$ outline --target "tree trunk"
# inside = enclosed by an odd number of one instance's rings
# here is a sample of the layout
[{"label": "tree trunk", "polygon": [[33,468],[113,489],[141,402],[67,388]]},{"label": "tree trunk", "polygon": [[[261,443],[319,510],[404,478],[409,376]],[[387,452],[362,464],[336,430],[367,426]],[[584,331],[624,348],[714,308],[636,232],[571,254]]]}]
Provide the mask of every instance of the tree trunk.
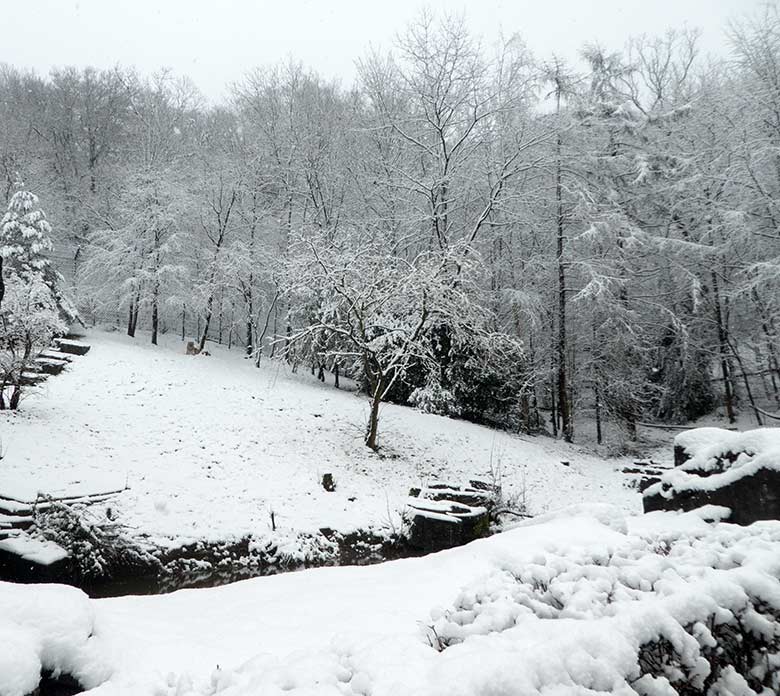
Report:
[{"label": "tree trunk", "polygon": [[159,288],[155,286],[152,299],[152,331],[151,342],[154,346],[158,344],[159,314],[158,309],[158,296]]},{"label": "tree trunk", "polygon": [[131,300],[128,311],[127,335],[130,337],[134,337],[133,324],[133,318],[134,302],[135,301]]},{"label": "tree trunk", "polygon": [[139,294],[137,294],[131,301],[129,310],[128,327],[127,334],[131,337],[135,337],[135,335],[137,324],[140,300]]},{"label": "tree trunk", "polygon": [[10,395],[9,406],[10,410],[17,410],[20,400],[22,388],[20,384],[12,385],[11,396]]},{"label": "tree trunk", "polygon": [[132,333],[130,334],[132,338],[135,336],[137,325],[139,314],[139,304],[140,303],[136,302],[133,312],[131,329]]},{"label": "tree trunk", "polygon": [[251,273],[246,288],[245,294],[246,306],[246,356],[252,356],[254,347],[255,326],[254,325],[254,300],[252,288],[253,277]]},{"label": "tree trunk", "polygon": [[251,356],[253,351],[253,347],[254,326],[251,317],[246,321],[246,355]]},{"label": "tree trunk", "polygon": [[780,378],[780,363],[775,345],[775,337],[769,321],[767,317],[764,305],[760,298],[755,287],[752,291],[752,296],[761,318],[761,325],[763,333],[767,343],[767,367],[773,392],[774,399],[780,404],[780,388],[778,385],[778,378]]},{"label": "tree trunk", "polygon": [[223,293],[221,293],[220,300],[218,318],[218,344],[220,345],[222,344],[223,328]]},{"label": "tree trunk", "polygon": [[[560,414],[562,435],[566,442],[572,442],[573,436],[573,429],[571,409],[568,391],[568,379],[566,363],[566,307],[565,273],[563,265],[559,260],[558,267],[558,329],[556,341],[557,367],[557,381],[558,413]],[[562,249],[562,240],[559,235],[558,249]]]},{"label": "tree trunk", "polygon": [[521,421],[522,421],[524,431],[527,433],[532,433],[530,420],[531,421],[529,397],[525,389],[524,389],[521,395],[520,400]]},{"label": "tree trunk", "polygon": [[[275,338],[277,334],[278,320],[278,306],[274,303],[273,328],[273,335]],[[275,340],[271,342],[270,357],[273,358],[275,353],[276,347],[276,342]]]},{"label": "tree trunk", "polygon": [[200,337],[199,344],[199,352],[204,349],[213,313],[213,295],[209,295],[207,302],[203,330]]},{"label": "tree trunk", "polygon": [[368,447],[375,451],[378,449],[377,440],[379,413],[383,390],[383,383],[381,379],[378,379],[372,396],[367,433],[365,443]]},{"label": "tree trunk", "polygon": [[[557,370],[558,411],[561,417],[561,428],[563,437],[566,442],[573,442],[573,426],[571,408],[568,391],[568,378],[566,364],[567,345],[566,332],[566,285],[564,257],[564,219],[562,193],[562,137],[559,130],[556,141],[556,174],[555,178],[556,200],[556,256],[558,283],[557,326],[558,331],[556,340]],[[556,94],[556,113],[560,114],[561,86],[559,83]]]},{"label": "tree trunk", "polygon": [[597,444],[602,444],[603,439],[602,434],[601,408],[600,399],[600,391],[598,383],[594,383],[595,409],[596,430],[597,438]]},{"label": "tree trunk", "polygon": [[4,257],[0,256],[0,306],[2,306],[2,302],[4,297],[5,291],[5,287],[3,275],[3,258]]},{"label": "tree trunk", "polygon": [[231,350],[233,342],[234,320],[234,312],[235,308],[233,302],[231,302],[231,306],[229,326],[228,331],[228,349]]},{"label": "tree trunk", "polygon": [[724,319],[721,307],[718,279],[714,270],[711,275],[713,286],[713,294],[715,318],[718,333],[720,361],[722,374],[724,385],[724,402],[729,423],[734,424],[736,420],[733,401],[734,397],[733,386],[728,360],[729,347],[728,346],[728,333],[724,323]]},{"label": "tree trunk", "polygon": [[739,366],[749,403],[754,412],[754,415],[759,426],[763,426],[763,420],[755,402],[750,385],[748,376],[745,369],[744,364],[739,353],[736,348],[736,345],[731,344],[731,351],[735,358]]}]

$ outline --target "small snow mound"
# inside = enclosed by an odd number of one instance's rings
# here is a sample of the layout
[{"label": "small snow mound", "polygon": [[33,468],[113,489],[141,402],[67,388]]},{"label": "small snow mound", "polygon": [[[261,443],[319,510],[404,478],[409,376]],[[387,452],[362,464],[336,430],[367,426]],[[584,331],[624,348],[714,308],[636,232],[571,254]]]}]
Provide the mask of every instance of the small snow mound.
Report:
[{"label": "small snow mound", "polygon": [[628,528],[625,511],[617,506],[606,503],[582,503],[564,507],[535,517],[517,524],[512,527],[534,526],[556,520],[571,518],[584,518],[593,519],[608,528],[621,534],[628,534]]},{"label": "small snow mound", "polygon": [[715,444],[720,444],[729,443],[738,438],[739,434],[738,432],[728,430],[715,427],[703,427],[687,430],[677,435],[674,439],[674,445],[683,449],[690,455],[694,456],[702,449]]},{"label": "small snow mound", "polygon": [[728,521],[733,511],[729,507],[714,505],[706,505],[691,511],[691,514],[695,515],[706,522],[721,522]]},{"label": "small snow mound", "polygon": [[[42,670],[58,674],[63,673],[70,674],[83,683],[93,685],[100,683],[107,675],[88,654],[88,642],[93,633],[94,623],[94,608],[88,597],[81,591],[71,587],[55,585],[18,585],[0,582],[0,649],[0,696],[24,696],[37,688]],[[13,636],[12,640],[4,639]]]}]

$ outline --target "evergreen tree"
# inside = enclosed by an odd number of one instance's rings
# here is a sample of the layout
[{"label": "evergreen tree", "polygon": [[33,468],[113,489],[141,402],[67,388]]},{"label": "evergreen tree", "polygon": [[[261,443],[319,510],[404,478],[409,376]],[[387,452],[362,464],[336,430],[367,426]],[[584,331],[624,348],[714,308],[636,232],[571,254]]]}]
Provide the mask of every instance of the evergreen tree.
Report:
[{"label": "evergreen tree", "polygon": [[[64,296],[61,290],[62,276],[53,269],[45,253],[53,248],[50,236],[51,228],[35,194],[24,190],[19,190],[12,196],[7,210],[0,223],[0,275],[15,276],[24,283],[32,285],[42,283],[47,288],[57,308],[67,320],[76,318],[76,311],[69,300]],[[5,286],[4,280],[0,286],[0,302],[2,302]]]},{"label": "evergreen tree", "polygon": [[51,266],[44,253],[52,249],[50,236],[51,228],[38,204],[38,197],[27,191],[19,191],[12,196],[7,212],[0,223],[0,277],[4,276],[1,286],[0,300],[5,299],[5,303],[0,309],[0,409],[6,408],[6,404],[13,409],[18,407],[22,392],[22,377],[40,350],[47,346],[54,335],[65,331],[64,319],[75,319],[75,311],[60,290],[61,277]]}]

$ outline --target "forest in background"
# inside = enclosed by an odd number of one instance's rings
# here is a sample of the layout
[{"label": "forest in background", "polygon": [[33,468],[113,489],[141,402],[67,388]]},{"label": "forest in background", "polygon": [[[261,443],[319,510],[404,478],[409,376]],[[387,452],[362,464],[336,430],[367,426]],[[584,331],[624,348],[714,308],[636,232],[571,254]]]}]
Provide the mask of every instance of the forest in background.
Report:
[{"label": "forest in background", "polygon": [[[642,420],[683,423],[719,408],[731,423],[742,408],[764,425],[780,405],[780,15],[772,7],[729,28],[731,53],[718,61],[701,55],[694,30],[672,30],[660,37],[633,37],[618,54],[590,44],[582,50],[584,70],[531,54],[516,35],[500,45],[483,45],[462,19],[424,15],[402,32],[393,50],[372,52],[358,60],[358,82],[348,89],[293,61],[254,70],[232,88],[229,104],[207,106],[191,82],[164,71],[148,79],[127,68],[104,70],[62,68],[45,77],[6,65],[0,67],[0,176],[6,205],[20,189],[36,193],[51,225],[54,251],[39,248],[67,278],[67,290],[83,322],[117,324],[131,336],[142,327],[156,344],[160,332],[180,333],[203,349],[209,339],[240,347],[257,363],[266,355],[356,379],[372,399],[365,443],[377,448],[380,404],[388,400],[488,424],[575,439],[577,417],[596,419],[599,442],[607,421],[631,437]],[[0,308],[8,341],[17,312],[7,298]],[[4,223],[6,274],[13,270],[12,228]]]}]

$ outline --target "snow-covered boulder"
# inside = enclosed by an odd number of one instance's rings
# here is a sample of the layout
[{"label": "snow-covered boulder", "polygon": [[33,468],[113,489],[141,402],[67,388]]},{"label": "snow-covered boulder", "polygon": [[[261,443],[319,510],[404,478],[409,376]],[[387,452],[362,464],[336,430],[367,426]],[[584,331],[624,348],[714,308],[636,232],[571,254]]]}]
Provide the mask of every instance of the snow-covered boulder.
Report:
[{"label": "snow-covered boulder", "polygon": [[86,686],[95,686],[107,677],[107,673],[89,652],[89,641],[94,632],[94,607],[86,595],[77,589],[59,585],[18,585],[0,582],[0,687],[0,696],[26,696],[37,689],[42,673],[67,674]]},{"label": "snow-covered boulder", "polygon": [[731,442],[740,435],[740,433],[716,427],[702,427],[687,430],[677,435],[674,439],[674,460],[675,466],[681,466],[702,450],[713,445],[723,446]]},{"label": "snow-covered boulder", "polygon": [[645,490],[643,501],[645,512],[657,510],[691,510],[708,505],[727,507],[732,511],[730,521],[739,524],[750,524],[759,520],[780,519],[780,428],[763,428],[739,433],[712,428],[702,428],[685,432],[675,438],[675,453],[682,452],[686,457],[681,465],[663,475],[659,481]]}]

